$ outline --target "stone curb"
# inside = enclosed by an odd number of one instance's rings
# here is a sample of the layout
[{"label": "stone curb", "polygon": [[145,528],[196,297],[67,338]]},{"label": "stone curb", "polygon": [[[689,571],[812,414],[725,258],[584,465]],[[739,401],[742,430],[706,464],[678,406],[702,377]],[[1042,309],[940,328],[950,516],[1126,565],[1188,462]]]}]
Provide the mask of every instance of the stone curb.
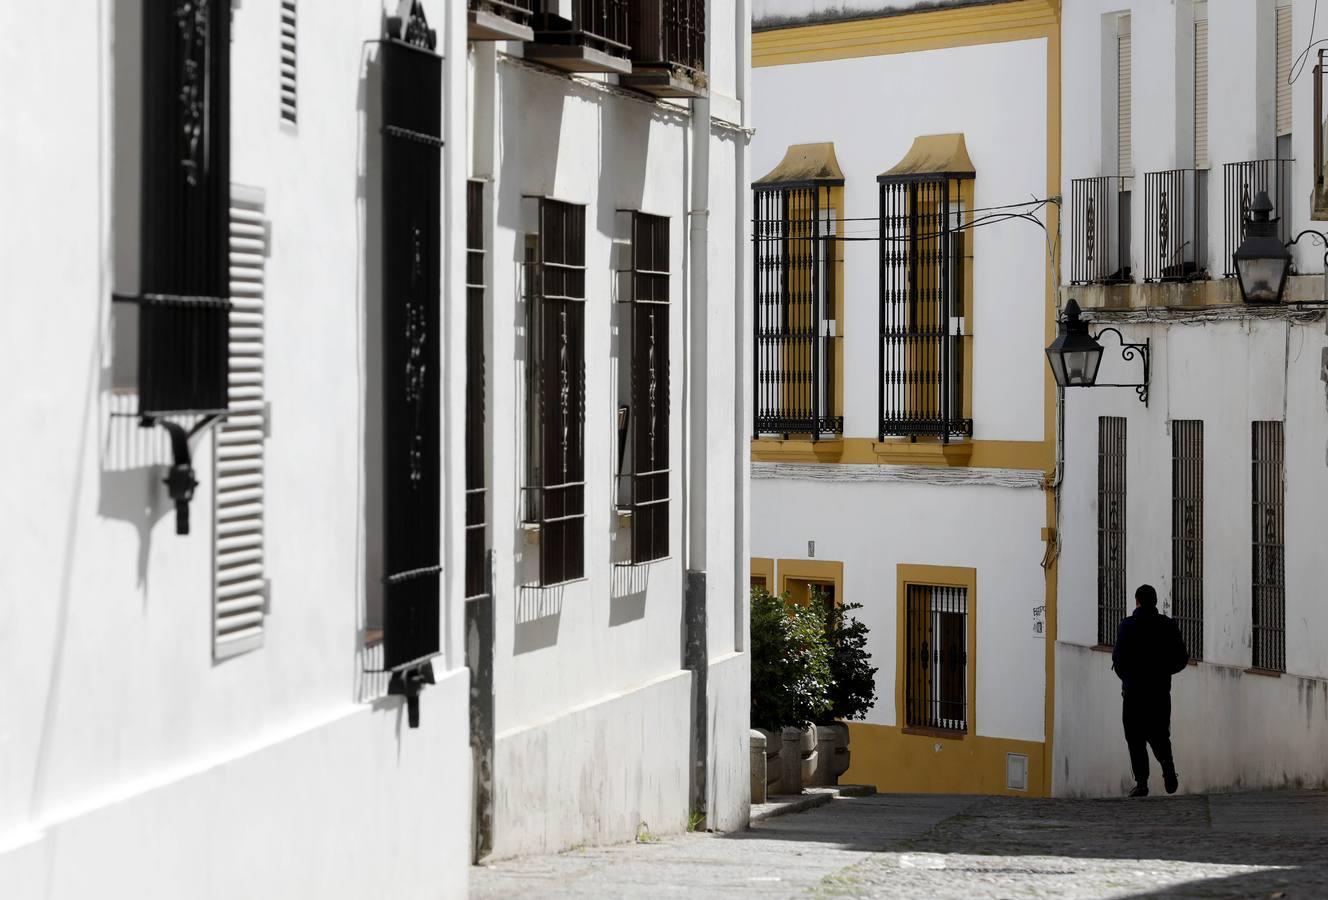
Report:
[{"label": "stone curb", "polygon": [[800,795],[773,795],[768,803],[752,805],[749,822],[753,823],[788,814],[803,812],[826,804],[837,797],[861,797],[870,796],[876,793],[874,786],[868,785],[842,785],[825,787],[809,787]]}]

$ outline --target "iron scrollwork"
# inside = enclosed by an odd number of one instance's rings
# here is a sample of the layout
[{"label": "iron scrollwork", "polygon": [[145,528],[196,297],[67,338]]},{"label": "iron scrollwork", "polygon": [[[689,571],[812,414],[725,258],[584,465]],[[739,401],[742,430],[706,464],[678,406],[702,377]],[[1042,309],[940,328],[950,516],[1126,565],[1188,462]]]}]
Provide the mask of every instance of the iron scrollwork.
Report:
[{"label": "iron scrollwork", "polygon": [[1143,382],[1118,384],[1097,382],[1096,386],[1117,387],[1130,387],[1134,389],[1139,400],[1147,406],[1149,397],[1150,367],[1150,352],[1151,338],[1141,343],[1132,343],[1124,341],[1122,333],[1115,327],[1102,328],[1093,338],[1099,340],[1108,333],[1114,333],[1121,347],[1121,357],[1126,363],[1140,358],[1143,369]]},{"label": "iron scrollwork", "polygon": [[176,11],[181,43],[181,78],[178,98],[181,110],[180,126],[183,143],[180,164],[184,171],[186,183],[191,187],[198,186],[202,169],[203,136],[207,97],[206,82],[210,8],[210,0],[181,0]]}]

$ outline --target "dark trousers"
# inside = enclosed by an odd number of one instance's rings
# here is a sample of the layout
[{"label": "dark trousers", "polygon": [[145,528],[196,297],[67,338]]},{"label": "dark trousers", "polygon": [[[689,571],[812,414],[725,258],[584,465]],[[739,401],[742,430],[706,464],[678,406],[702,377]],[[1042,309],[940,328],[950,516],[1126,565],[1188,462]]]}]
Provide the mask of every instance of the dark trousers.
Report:
[{"label": "dark trousers", "polygon": [[1149,777],[1149,764],[1147,748],[1150,746],[1164,774],[1175,773],[1170,736],[1171,697],[1168,691],[1158,691],[1132,695],[1127,693],[1123,699],[1123,725],[1133,773],[1136,783],[1146,785]]}]

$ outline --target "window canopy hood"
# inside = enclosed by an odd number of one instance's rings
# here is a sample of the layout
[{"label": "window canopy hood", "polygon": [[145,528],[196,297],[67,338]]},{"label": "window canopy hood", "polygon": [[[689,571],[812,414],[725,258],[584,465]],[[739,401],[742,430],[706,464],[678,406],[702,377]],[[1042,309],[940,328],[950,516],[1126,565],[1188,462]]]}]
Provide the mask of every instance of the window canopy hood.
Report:
[{"label": "window canopy hood", "polygon": [[929,181],[942,178],[969,179],[975,177],[975,169],[967,151],[964,135],[960,133],[918,136],[903,159],[893,167],[878,176],[878,182],[924,179]]},{"label": "window canopy hood", "polygon": [[795,144],[789,147],[782,161],[769,173],[752,184],[754,188],[782,185],[810,185],[843,186],[845,179],[836,157],[833,142]]}]

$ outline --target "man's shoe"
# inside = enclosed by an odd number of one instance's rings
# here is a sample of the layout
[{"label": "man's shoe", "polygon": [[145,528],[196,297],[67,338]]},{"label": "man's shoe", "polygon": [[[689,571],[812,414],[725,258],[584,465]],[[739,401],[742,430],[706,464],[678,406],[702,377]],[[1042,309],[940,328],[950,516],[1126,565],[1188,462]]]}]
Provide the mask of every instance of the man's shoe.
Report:
[{"label": "man's shoe", "polygon": [[1142,783],[1137,785],[1129,792],[1128,797],[1133,798],[1147,797],[1149,794],[1149,789],[1147,785]]},{"label": "man's shoe", "polygon": [[1175,794],[1178,789],[1178,776],[1174,771],[1169,773],[1164,773],[1164,785],[1167,794]]}]

